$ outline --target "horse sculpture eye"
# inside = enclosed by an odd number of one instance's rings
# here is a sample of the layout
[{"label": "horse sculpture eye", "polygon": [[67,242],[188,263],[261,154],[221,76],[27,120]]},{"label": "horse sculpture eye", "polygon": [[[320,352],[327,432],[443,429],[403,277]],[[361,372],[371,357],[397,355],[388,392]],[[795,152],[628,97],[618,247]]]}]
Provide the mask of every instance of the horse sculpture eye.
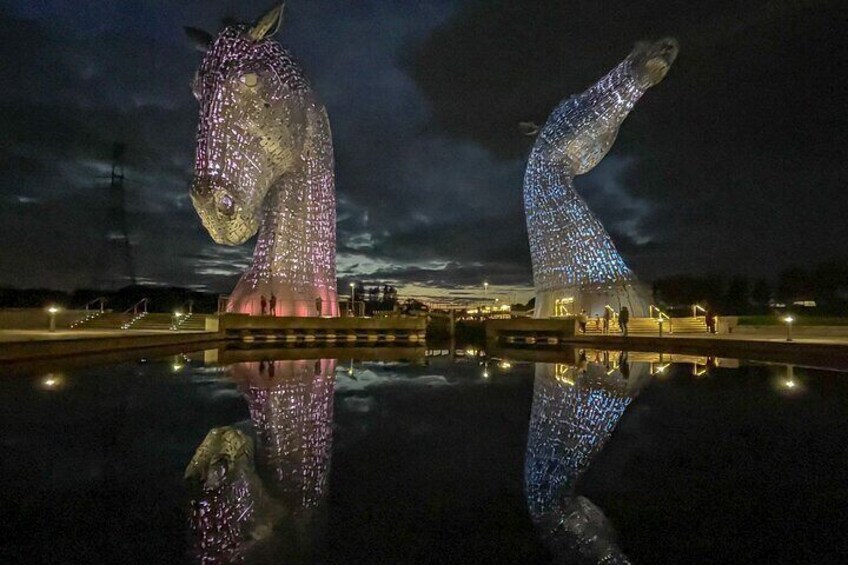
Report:
[{"label": "horse sculpture eye", "polygon": [[228,216],[232,216],[234,212],[234,201],[230,195],[225,194],[216,198],[216,205],[217,209],[220,213]]}]

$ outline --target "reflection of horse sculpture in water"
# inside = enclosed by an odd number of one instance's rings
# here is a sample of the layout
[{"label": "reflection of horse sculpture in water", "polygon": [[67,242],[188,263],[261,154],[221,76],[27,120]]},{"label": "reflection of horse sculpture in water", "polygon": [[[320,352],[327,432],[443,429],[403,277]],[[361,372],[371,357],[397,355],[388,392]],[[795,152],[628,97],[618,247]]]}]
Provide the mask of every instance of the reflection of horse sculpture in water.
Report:
[{"label": "reflection of horse sculpture in water", "polygon": [[590,315],[602,314],[606,303],[618,307],[626,305],[635,316],[644,316],[646,304],[631,270],[627,267],[607,232],[574,188],[573,178],[594,168],[612,147],[621,124],[646,90],[663,79],[677,55],[677,43],[670,38],[650,44],[639,44],[627,58],[587,91],[563,101],[553,112],[539,134],[528,161],[524,182],[524,199],[536,294],[535,317],[548,317],[557,314],[557,300],[567,300],[573,313],[584,307]]},{"label": "reflection of horse sculpture in water", "polygon": [[630,402],[644,381],[647,366],[625,363],[612,372],[604,364],[583,362],[578,367],[537,363],[525,466],[525,488],[530,514],[543,540],[560,563],[630,563],[615,543],[615,532],[600,509],[587,498],[575,495],[574,484],[609,438]]},{"label": "reflection of horse sculpture in water", "polygon": [[282,18],[282,6],[262,18],[255,26],[228,25],[214,38],[194,29],[189,34],[206,52],[192,87],[200,105],[195,171],[190,197],[206,229],[218,244],[240,245],[259,232],[251,267],[243,276],[232,293],[227,311],[260,314],[260,296],[276,297],[278,316],[314,316],[316,299],[322,298],[324,315],[338,316],[335,261],[335,222],[334,161],[330,127],[325,108],[312,89],[301,68],[280,44],[270,39]]},{"label": "reflection of horse sculpture in water", "polygon": [[321,524],[331,453],[335,360],[300,360],[295,361],[263,361],[237,364],[232,367],[231,374],[247,397],[255,442],[248,434],[231,426],[211,430],[186,469],[186,477],[193,486],[192,521],[195,553],[202,563],[235,562],[249,557],[250,562],[309,562]]}]

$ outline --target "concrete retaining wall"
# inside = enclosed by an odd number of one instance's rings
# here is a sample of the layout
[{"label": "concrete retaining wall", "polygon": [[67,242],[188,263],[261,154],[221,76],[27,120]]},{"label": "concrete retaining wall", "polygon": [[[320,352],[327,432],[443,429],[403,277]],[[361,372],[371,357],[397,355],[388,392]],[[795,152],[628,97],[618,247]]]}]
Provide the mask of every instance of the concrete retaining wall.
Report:
[{"label": "concrete retaining wall", "polygon": [[219,339],[218,334],[196,332],[198,333],[164,333],[160,335],[123,335],[112,337],[84,337],[73,339],[49,339],[2,343],[0,350],[0,362],[14,362],[35,359],[120,351],[179,346],[188,346],[213,343]]},{"label": "concrete retaining wall", "polygon": [[313,342],[347,342],[378,343],[399,341],[404,342],[424,342],[426,332],[426,319],[417,317],[367,318],[319,318],[252,316],[241,314],[227,314],[220,317],[220,328],[226,339],[239,339],[247,342],[258,341]]},{"label": "concrete retaining wall", "polygon": [[[49,328],[49,324],[50,314],[44,309],[5,309],[0,311],[0,329],[29,329],[40,330]],[[56,314],[56,328],[69,328],[72,323],[83,318],[91,312],[83,310],[62,310]]]},{"label": "concrete retaining wall", "polygon": [[555,345],[565,339],[573,338],[576,333],[577,322],[575,318],[550,319],[516,318],[507,320],[490,320],[485,322],[485,328],[487,340],[504,343],[511,343],[542,344]]}]

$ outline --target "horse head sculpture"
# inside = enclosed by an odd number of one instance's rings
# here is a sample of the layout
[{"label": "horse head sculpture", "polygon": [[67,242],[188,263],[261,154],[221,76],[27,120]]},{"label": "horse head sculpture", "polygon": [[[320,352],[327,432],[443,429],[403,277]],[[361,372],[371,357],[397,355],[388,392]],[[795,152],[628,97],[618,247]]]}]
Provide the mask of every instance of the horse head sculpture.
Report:
[{"label": "horse head sculpture", "polygon": [[317,297],[326,305],[323,315],[338,316],[335,267],[335,221],[334,162],[331,133],[326,112],[302,70],[288,51],[271,38],[281,25],[283,8],[280,4],[252,25],[228,24],[214,37],[197,29],[186,28],[188,35],[205,54],[192,86],[200,108],[194,176],[190,196],[203,225],[217,244],[239,245],[259,233],[252,264],[232,293],[227,311],[254,314],[263,313],[262,298],[275,298],[276,315],[299,316],[321,315],[314,310]]},{"label": "horse head sculpture", "polygon": [[529,512],[540,538],[553,554],[555,563],[582,563],[629,564],[629,560],[617,545],[615,527],[596,504],[576,491],[576,484],[608,441],[629,405],[650,378],[647,363],[629,362],[623,353],[615,363],[615,354],[603,352],[604,360],[589,362],[584,351],[575,365],[537,363],[525,461],[525,492]]},{"label": "horse head sculpture", "polygon": [[235,363],[228,372],[247,400],[250,413],[250,427],[242,423],[211,429],[184,471],[190,494],[190,539],[194,555],[200,563],[313,563],[323,535],[332,446],[334,378],[336,361],[332,359],[286,360],[264,360]]},{"label": "horse head sculpture", "polygon": [[662,81],[677,57],[679,46],[674,38],[666,38],[655,41],[638,43],[628,56],[595,84],[581,94],[566,98],[555,108],[541,129],[524,122],[520,127],[528,135],[539,133],[529,158],[524,181],[524,198],[536,296],[534,317],[541,318],[561,315],[558,304],[569,304],[575,313],[584,308],[590,315],[600,315],[609,304],[618,309],[626,305],[636,318],[647,315],[648,293],[627,265],[600,221],[575,189],[574,178],[588,172],[600,163],[613,146],[622,123],[645,92]]}]

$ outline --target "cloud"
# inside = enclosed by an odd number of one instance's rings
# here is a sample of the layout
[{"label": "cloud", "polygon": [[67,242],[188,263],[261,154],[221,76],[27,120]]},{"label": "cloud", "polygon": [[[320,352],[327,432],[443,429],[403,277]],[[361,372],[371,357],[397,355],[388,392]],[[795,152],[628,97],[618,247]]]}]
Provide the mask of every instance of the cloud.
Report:
[{"label": "cloud", "polygon": [[[530,265],[521,192],[524,164],[531,141],[517,133],[518,121],[542,120],[561,97],[584,89],[627,53],[633,40],[674,33],[682,40],[682,54],[665,82],[645,96],[625,124],[611,156],[576,184],[635,268],[645,279],[664,272],[710,268],[772,270],[783,264],[813,262],[846,244],[845,160],[839,153],[844,120],[835,77],[844,76],[846,60],[835,55],[846,39],[831,22],[840,20],[840,2],[800,2],[780,7],[764,1],[713,4],[557,2],[549,0],[490,3],[319,0],[292,4],[281,39],[301,61],[327,106],[334,132],[337,178],[339,273],[343,276],[386,281],[413,290],[447,288],[475,295],[483,278],[504,289],[524,289],[530,282]],[[184,23],[214,30],[223,15],[249,21],[268,7],[261,0],[161,2],[150,0],[70,3],[57,0],[23,3],[0,0],[0,73],[8,79],[0,95],[0,120],[6,142],[0,145],[0,238],[0,285],[69,287],[93,285],[115,264],[105,237],[113,230],[107,179],[113,142],[126,142],[127,220],[140,278],[227,293],[251,256],[252,243],[233,250],[213,246],[186,197],[192,169],[197,108],[187,86],[200,57],[186,46],[181,27]],[[766,249],[771,262],[757,260]]]},{"label": "cloud", "polygon": [[356,369],[353,375],[349,374],[348,369],[341,367],[337,367],[336,372],[335,391],[342,394],[365,391],[376,387],[397,386],[423,387],[444,386],[452,384],[443,375],[422,375],[412,376],[384,369],[380,369],[379,373],[369,369]]},{"label": "cloud", "polygon": [[645,95],[625,122],[612,152],[597,170],[576,183],[615,237],[637,272],[650,277],[670,272],[718,270],[771,274],[789,264],[808,264],[830,258],[848,242],[844,219],[848,213],[848,201],[842,197],[846,168],[838,149],[845,125],[842,99],[833,81],[847,72],[848,60],[835,54],[848,47],[846,37],[832,22],[845,18],[844,3],[823,0],[787,3],[757,0],[741,6],[737,3],[609,2],[528,0],[513,2],[468,3],[409,58],[409,67],[434,111],[435,124],[456,139],[474,142],[506,160],[528,155],[531,141],[516,134],[519,121],[543,122],[558,101],[589,86],[627,54],[635,40],[673,35],[681,41],[681,54],[665,81]]},{"label": "cloud", "polygon": [[[3,283],[27,286],[38,283],[69,287],[97,283],[96,269],[111,268],[101,260],[105,225],[111,222],[108,182],[112,142],[126,142],[126,216],[139,276],[145,280],[226,291],[249,260],[252,243],[234,250],[212,246],[186,197],[193,159],[196,107],[187,86],[200,57],[186,46],[179,22],[215,27],[215,17],[227,14],[246,21],[265,7],[251,2],[228,14],[228,5],[190,2],[168,7],[145,1],[128,2],[121,10],[69,10],[63,2],[47,2],[5,10],[1,29],[11,40],[4,44],[3,74],[21,79],[1,95],[2,120],[15,142],[0,149],[0,157],[14,173],[4,179],[10,214],[18,217],[5,223],[7,240],[26,248],[33,264],[6,274]],[[394,283],[420,282],[422,271],[433,271],[432,283],[454,287],[471,278],[465,272],[486,272],[478,265],[490,261],[506,264],[489,270],[491,278],[507,272],[509,280],[528,281],[528,256],[520,201],[521,159],[501,162],[474,143],[452,139],[430,129],[430,107],[402,63],[409,49],[450,17],[454,3],[446,1],[416,5],[373,1],[339,7],[337,2],[315,2],[293,6],[281,37],[303,64],[328,108],[334,132],[337,164],[339,274],[389,276]],[[66,238],[22,237],[26,229],[45,235],[61,217]],[[45,72],[33,73],[15,53],[23,44]],[[38,202],[57,211],[34,220],[21,213]],[[54,253],[69,260],[55,262],[49,272],[39,264]],[[9,249],[0,252],[4,264],[19,260]]]}]

